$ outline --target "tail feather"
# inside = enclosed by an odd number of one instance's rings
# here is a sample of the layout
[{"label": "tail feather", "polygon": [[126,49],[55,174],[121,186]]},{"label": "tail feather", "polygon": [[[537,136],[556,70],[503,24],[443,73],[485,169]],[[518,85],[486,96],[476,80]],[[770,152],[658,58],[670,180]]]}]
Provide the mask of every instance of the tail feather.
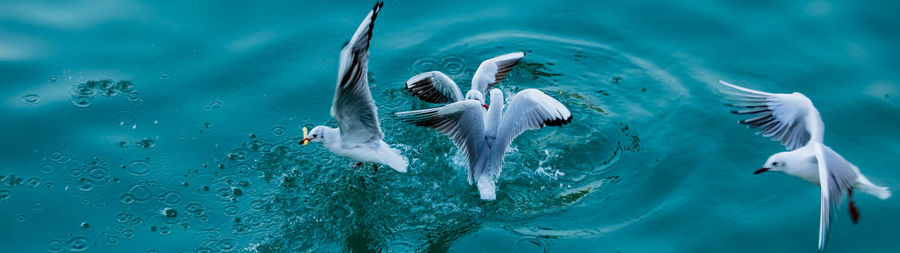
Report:
[{"label": "tail feather", "polygon": [[885,199],[890,198],[892,194],[887,187],[878,186],[869,181],[868,179],[863,176],[859,176],[856,183],[853,187],[854,188],[877,197],[880,199]]},{"label": "tail feather", "polygon": [[496,199],[496,192],[495,180],[491,176],[483,175],[478,178],[477,185],[479,192],[481,200],[488,200],[488,201]]}]

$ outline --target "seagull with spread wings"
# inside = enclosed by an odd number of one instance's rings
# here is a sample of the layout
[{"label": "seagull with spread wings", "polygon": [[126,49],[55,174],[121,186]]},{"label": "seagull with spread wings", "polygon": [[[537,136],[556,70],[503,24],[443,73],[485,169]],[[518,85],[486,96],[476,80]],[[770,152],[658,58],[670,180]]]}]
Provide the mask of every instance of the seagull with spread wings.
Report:
[{"label": "seagull with spread wings", "polygon": [[[413,95],[426,102],[446,104],[465,100],[458,85],[446,75],[439,71],[431,71],[415,75],[406,82],[406,89]],[[482,62],[473,77],[470,90],[466,93],[465,98],[480,101],[484,107],[487,107],[484,94],[494,86],[505,78],[506,76],[519,61],[524,56],[524,52],[514,52],[491,58]]]},{"label": "seagull with spread wings", "polygon": [[824,124],[819,113],[809,98],[800,93],[783,94],[769,93],[750,89],[731,84],[720,80],[719,83],[730,89],[722,91],[732,102],[727,105],[738,109],[731,112],[740,115],[754,115],[755,117],[739,121],[741,123],[760,130],[756,133],[780,142],[789,151],[777,153],[769,157],[763,166],[753,174],[775,171],[798,177],[820,187],[820,223],[818,241],[818,250],[822,251],[827,243],[830,226],[834,213],[846,194],[849,198],[849,211],[854,224],[858,221],[859,213],[852,196],[853,190],[859,190],[882,199],[888,199],[892,194],[887,188],[875,185],[860,173],[859,169],[823,143],[824,133]]},{"label": "seagull with spread wings", "polygon": [[396,113],[401,120],[420,126],[430,127],[449,137],[467,159],[468,165],[468,184],[476,183],[482,200],[496,200],[496,181],[500,174],[505,153],[514,139],[526,130],[539,129],[545,126],[560,126],[570,122],[573,117],[566,107],[555,99],[536,89],[526,89],[511,97],[507,110],[503,113],[504,101],[502,91],[493,88],[490,92],[490,108],[485,112],[480,101],[468,99],[454,102],[441,107]]},{"label": "seagull with spread wings", "polygon": [[372,162],[376,173],[378,168],[375,163],[385,164],[399,172],[406,172],[408,161],[398,150],[392,148],[382,140],[384,135],[381,129],[377,113],[377,108],[371,94],[367,79],[369,46],[375,19],[384,2],[378,2],[359,26],[352,38],[343,48],[340,54],[340,63],[337,82],[337,86],[330,115],[338,122],[339,128],[335,129],[327,126],[315,126],[301,142],[320,142],[330,151],[334,154],[351,158],[359,162],[357,166],[364,162]]}]

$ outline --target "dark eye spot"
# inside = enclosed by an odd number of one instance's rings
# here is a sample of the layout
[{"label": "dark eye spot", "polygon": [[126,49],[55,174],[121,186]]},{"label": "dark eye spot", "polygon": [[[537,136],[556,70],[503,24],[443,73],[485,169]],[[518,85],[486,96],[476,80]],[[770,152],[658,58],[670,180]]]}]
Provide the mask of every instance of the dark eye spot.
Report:
[{"label": "dark eye spot", "polygon": [[772,164],[773,166],[777,166],[778,164],[778,162],[773,162]]}]

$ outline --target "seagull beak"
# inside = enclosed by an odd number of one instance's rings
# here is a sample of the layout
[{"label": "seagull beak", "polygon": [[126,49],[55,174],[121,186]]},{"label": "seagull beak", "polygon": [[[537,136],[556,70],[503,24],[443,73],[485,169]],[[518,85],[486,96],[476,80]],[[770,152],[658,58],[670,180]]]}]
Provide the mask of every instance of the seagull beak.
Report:
[{"label": "seagull beak", "polygon": [[769,168],[761,168],[757,170],[753,173],[755,174],[758,174],[769,171],[771,169]]},{"label": "seagull beak", "polygon": [[484,109],[489,109],[489,106],[485,104],[482,104],[482,107],[486,108]]}]

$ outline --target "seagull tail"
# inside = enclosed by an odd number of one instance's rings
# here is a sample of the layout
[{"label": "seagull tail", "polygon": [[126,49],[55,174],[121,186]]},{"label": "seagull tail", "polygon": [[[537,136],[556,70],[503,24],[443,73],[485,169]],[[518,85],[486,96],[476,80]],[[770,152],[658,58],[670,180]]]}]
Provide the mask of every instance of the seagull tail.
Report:
[{"label": "seagull tail", "polygon": [[496,192],[495,179],[490,176],[486,175],[482,175],[478,178],[477,185],[479,191],[480,197],[483,200],[491,201],[496,199]]},{"label": "seagull tail", "polygon": [[880,199],[886,199],[891,197],[891,193],[888,188],[876,185],[871,182],[864,176],[860,175],[857,179],[856,183],[853,187],[859,190],[877,197]]}]

